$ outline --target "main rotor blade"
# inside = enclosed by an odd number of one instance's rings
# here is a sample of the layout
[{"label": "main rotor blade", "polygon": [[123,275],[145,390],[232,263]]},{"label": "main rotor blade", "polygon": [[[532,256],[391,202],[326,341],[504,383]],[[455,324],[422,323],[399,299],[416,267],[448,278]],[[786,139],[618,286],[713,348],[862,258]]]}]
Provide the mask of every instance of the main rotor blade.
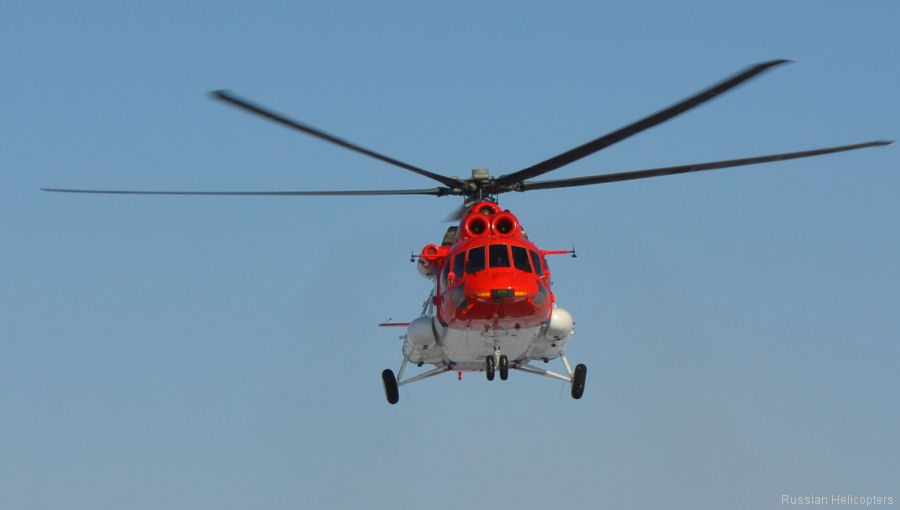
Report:
[{"label": "main rotor blade", "polygon": [[355,196],[378,195],[424,195],[443,196],[451,193],[447,188],[438,187],[430,189],[380,190],[349,190],[297,191],[168,191],[146,190],[119,190],[85,189],[41,188],[42,191],[50,192],[92,194],[154,195],[193,195],[222,196]]},{"label": "main rotor blade", "polygon": [[578,160],[645,130],[657,125],[705,102],[737,86],[772,67],[788,62],[788,60],[780,59],[757,64],[682,101],[651,115],[587,143],[529,167],[497,178],[496,183],[501,187],[510,186],[551,171]]},{"label": "main rotor blade", "polygon": [[523,191],[581,186],[661,176],[750,165],[769,162],[815,156],[870,147],[890,145],[894,141],[873,141],[857,144],[778,154],[738,159],[701,163],[616,173],[547,181],[535,181],[522,183],[517,190]]},{"label": "main rotor blade", "polygon": [[463,203],[444,218],[443,222],[457,222],[461,220],[470,207],[467,206],[466,203]]},{"label": "main rotor blade", "polygon": [[224,90],[218,90],[209,93],[215,98],[250,112],[312,136],[393,165],[432,179],[452,188],[464,189],[465,185],[462,181],[425,170],[364,148],[324,132],[316,128],[306,125],[243,99]]}]

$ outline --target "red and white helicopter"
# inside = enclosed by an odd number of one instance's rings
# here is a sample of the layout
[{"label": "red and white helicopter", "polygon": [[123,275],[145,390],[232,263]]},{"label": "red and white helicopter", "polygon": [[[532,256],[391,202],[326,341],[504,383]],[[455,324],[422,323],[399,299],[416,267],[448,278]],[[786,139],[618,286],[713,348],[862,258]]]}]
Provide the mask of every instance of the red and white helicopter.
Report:
[{"label": "red and white helicopter", "polygon": [[[385,156],[296,121],[224,91],[212,92],[213,98],[326,141],[432,179],[442,185],[424,189],[308,191],[164,191],[44,188],[48,192],[159,195],[230,195],[311,196],[410,195],[463,196],[464,204],[458,214],[459,224],[448,228],[440,244],[427,244],[416,258],[419,272],[436,283],[419,317],[407,323],[381,324],[407,327],[402,349],[403,359],[398,374],[387,368],[381,373],[386,397],[390,405],[399,402],[398,387],[447,372],[483,371],[488,379],[506,380],[511,369],[570,382],[572,398],[580,399],[585,388],[586,366],[578,363],[573,370],[565,354],[566,341],[574,332],[573,316],[557,305],[545,256],[551,254],[575,254],[573,250],[543,250],[531,241],[514,214],[498,205],[497,196],[503,193],[581,186],[749,165],[886,145],[892,141],[876,141],[802,151],[555,180],[532,180],[663,122],[709,100],[788,60],[774,60],[754,65],[661,111],[527,168],[494,177],[485,169],[473,170],[469,179],[444,176]],[[561,374],[536,366],[533,362],[553,360],[559,357],[565,370]],[[434,366],[429,370],[404,379],[408,364]]]}]

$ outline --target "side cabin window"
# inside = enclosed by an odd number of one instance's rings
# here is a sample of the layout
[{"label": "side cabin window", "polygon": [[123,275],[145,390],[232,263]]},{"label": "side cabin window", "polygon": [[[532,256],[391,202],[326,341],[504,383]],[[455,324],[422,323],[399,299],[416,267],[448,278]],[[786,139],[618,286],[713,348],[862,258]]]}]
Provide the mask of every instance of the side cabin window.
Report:
[{"label": "side cabin window", "polygon": [[465,258],[465,251],[461,251],[454,255],[452,265],[452,270],[456,277],[458,278],[463,275]]},{"label": "side cabin window", "polygon": [[532,263],[536,273],[538,276],[543,277],[544,273],[543,268],[541,262],[541,256],[535,251],[531,249],[530,254]]},{"label": "side cabin window", "polygon": [[486,265],[485,252],[485,246],[478,246],[480,247],[473,248],[468,251],[468,257],[465,268],[465,274],[473,274],[485,269]]},{"label": "side cabin window", "polygon": [[508,246],[505,244],[491,244],[489,248],[490,267],[495,268],[510,267],[510,260]]},{"label": "side cabin window", "polygon": [[451,261],[447,260],[444,265],[441,272],[441,286],[444,290],[449,286],[448,278],[450,267],[450,262]]},{"label": "side cabin window", "polygon": [[532,272],[531,265],[529,261],[529,257],[528,250],[524,247],[512,245],[511,248],[514,268],[527,272]]}]

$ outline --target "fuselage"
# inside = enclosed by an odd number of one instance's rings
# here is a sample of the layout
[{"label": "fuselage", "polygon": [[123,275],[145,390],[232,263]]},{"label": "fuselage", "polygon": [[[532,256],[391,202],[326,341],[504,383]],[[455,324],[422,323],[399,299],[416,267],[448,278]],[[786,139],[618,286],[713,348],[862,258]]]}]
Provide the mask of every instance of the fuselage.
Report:
[{"label": "fuselage", "polygon": [[449,366],[456,370],[483,370],[485,357],[501,352],[508,356],[513,365],[536,359],[548,360],[558,356],[573,328],[572,316],[555,305],[555,298],[550,289],[550,272],[542,250],[530,241],[515,216],[508,211],[502,211],[494,202],[481,202],[470,208],[457,227],[451,227],[440,246],[432,244],[425,247],[420,254],[418,267],[421,274],[435,281],[433,304],[429,312],[413,321],[409,327],[403,353],[410,362]]}]

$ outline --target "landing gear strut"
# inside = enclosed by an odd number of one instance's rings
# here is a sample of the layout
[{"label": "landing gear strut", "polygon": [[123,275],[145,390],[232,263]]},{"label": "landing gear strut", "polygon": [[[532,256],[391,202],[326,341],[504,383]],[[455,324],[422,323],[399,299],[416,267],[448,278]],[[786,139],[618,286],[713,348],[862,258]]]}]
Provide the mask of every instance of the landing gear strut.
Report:
[{"label": "landing gear strut", "polygon": [[382,380],[387,401],[391,404],[396,404],[399,400],[399,387],[447,372],[452,369],[452,365],[443,365],[412,377],[404,378],[405,371],[409,361],[405,357],[396,376],[392,370],[386,368],[382,373]]},{"label": "landing gear strut", "polygon": [[547,370],[527,363],[520,364],[516,368],[521,371],[565,381],[571,384],[571,395],[573,399],[580,399],[583,395],[585,385],[587,368],[584,364],[578,364],[573,371],[571,366],[564,352],[560,352],[559,356],[565,369],[566,375]]},{"label": "landing gear strut", "polygon": [[[513,368],[520,371],[564,381],[571,385],[571,395],[573,399],[580,399],[584,393],[587,370],[585,364],[577,364],[573,370],[564,352],[560,352],[559,356],[565,369],[565,373],[559,373],[544,369],[518,359],[511,368],[507,355],[502,355],[498,352],[485,358],[485,368],[486,376],[489,381],[494,380],[497,371],[499,370],[501,380],[506,380],[509,375],[509,369]],[[404,359],[397,374],[386,368],[382,373],[382,380],[386,398],[389,404],[396,404],[399,400],[399,387],[414,382],[442,374],[455,369],[453,363],[441,364],[430,370],[412,377],[403,378],[409,359]]]}]

